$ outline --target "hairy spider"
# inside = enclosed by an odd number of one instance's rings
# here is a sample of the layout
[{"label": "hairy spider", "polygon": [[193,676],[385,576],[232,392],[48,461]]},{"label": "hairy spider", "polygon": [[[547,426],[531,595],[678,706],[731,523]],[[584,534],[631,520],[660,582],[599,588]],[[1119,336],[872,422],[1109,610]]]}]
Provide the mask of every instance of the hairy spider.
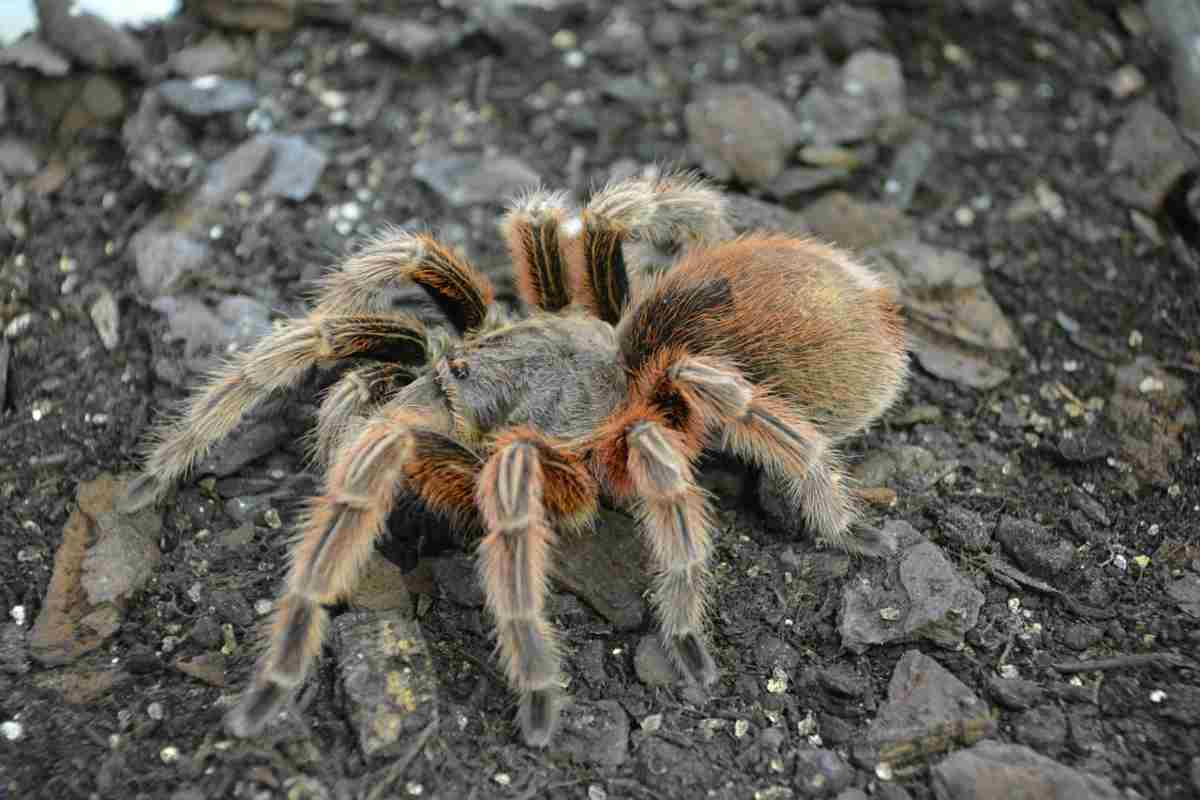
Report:
[{"label": "hairy spider", "polygon": [[[348,595],[401,495],[411,495],[461,528],[479,527],[478,567],[507,679],[520,698],[518,719],[528,745],[547,745],[559,714],[560,661],[558,637],[545,612],[547,581],[558,532],[580,531],[593,520],[601,495],[637,510],[653,571],[652,599],[664,646],[685,677],[706,686],[718,677],[705,635],[706,576],[714,529],[709,501],[695,480],[695,462],[707,444],[755,462],[789,486],[796,506],[820,541],[870,556],[891,552],[896,544],[880,531],[861,526],[833,446],[878,418],[903,389],[907,371],[906,339],[893,288],[847,254],[818,242],[775,235],[751,235],[728,241],[722,196],[696,179],[673,175],[612,183],[578,212],[567,211],[563,195],[537,191],[515,202],[503,224],[526,314],[512,317],[496,304],[488,281],[457,254],[428,236],[392,232],[370,242],[325,278],[309,315],[290,320],[218,372],[177,418],[162,427],[123,505],[129,511],[156,501],[247,413],[275,390],[293,387],[316,365],[356,362],[324,395],[314,445],[325,474],[323,492],[309,503],[266,651],[251,686],[226,721],[232,734],[250,737],[272,718],[304,679],[322,645],[329,605]],[[434,300],[455,330],[436,334],[410,316],[388,309],[387,291],[405,282],[417,283]],[[670,270],[653,279],[627,267],[622,243],[690,244]]]}]

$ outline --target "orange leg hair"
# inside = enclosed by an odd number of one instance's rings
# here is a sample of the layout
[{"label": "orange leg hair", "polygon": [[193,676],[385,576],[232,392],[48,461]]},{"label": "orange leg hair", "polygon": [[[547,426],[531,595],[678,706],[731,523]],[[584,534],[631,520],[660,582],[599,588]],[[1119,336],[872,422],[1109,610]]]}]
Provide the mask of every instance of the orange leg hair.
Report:
[{"label": "orange leg hair", "polygon": [[864,555],[883,556],[895,550],[896,542],[876,529],[851,528],[859,513],[847,489],[846,480],[830,442],[814,425],[798,416],[787,404],[772,396],[769,390],[749,383],[738,370],[713,359],[682,357],[665,371],[668,379],[689,406],[703,415],[707,428],[719,431],[722,437],[722,447],[762,466],[786,482],[809,527],[816,533],[820,542]]},{"label": "orange leg hair", "polygon": [[386,408],[367,421],[349,443],[340,448],[329,473],[324,494],[312,500],[301,534],[294,545],[286,589],[276,610],[269,646],[259,665],[253,684],[227,718],[227,728],[238,737],[252,736],[266,724],[304,680],[324,640],[327,614],[324,608],[348,595],[383,531],[401,481],[406,482],[430,508],[461,524],[474,513],[474,490],[480,465],[478,457],[439,431],[428,429],[431,419],[415,409]]},{"label": "orange leg hair", "polygon": [[485,277],[443,245],[428,236],[391,233],[371,241],[321,280],[314,310],[305,317],[289,320],[236,359],[218,369],[188,402],[182,414],[155,430],[142,474],[131,484],[120,506],[129,513],[156,501],[221,439],[228,435],[242,418],[274,391],[295,387],[312,367],[354,356],[416,365],[426,360],[425,327],[416,319],[389,311],[387,289],[412,281],[422,287],[461,332],[482,326],[492,306],[493,290]]},{"label": "orange leg hair", "polygon": [[489,610],[495,622],[499,656],[511,687],[520,697],[518,719],[527,745],[544,747],[552,737],[559,713],[559,683],[561,676],[558,635],[544,613],[552,547],[556,539],[552,522],[556,517],[568,526],[580,525],[595,513],[596,489],[588,473],[575,457],[528,429],[515,429],[503,435],[480,475],[476,497],[487,531],[478,548],[478,567]]}]

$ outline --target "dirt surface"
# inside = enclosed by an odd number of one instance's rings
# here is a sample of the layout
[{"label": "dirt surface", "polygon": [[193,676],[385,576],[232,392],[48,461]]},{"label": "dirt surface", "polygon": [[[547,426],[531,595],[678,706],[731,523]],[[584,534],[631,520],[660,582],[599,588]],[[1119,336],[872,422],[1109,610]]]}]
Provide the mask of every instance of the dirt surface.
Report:
[{"label": "dirt surface", "polygon": [[[226,74],[246,76],[258,92],[257,108],[180,118],[201,171],[259,132],[265,107],[275,132],[302,134],[329,158],[306,199],[265,198],[254,183],[203,211],[207,250],[202,267],[161,292],[139,274],[132,239],[197,185],[156,186],[130,164],[137,145],[120,129],[146,91],[167,77],[166,58],[216,29],[201,18],[181,17],[136,33],[148,67],[106,72],[124,99],[113,119],[92,118],[72,128],[45,98],[56,79],[5,67],[7,134],[29,144],[37,164],[4,179],[6,232],[0,235],[0,371],[0,486],[0,797],[650,797],[951,796],[942,760],[982,738],[1022,745],[1139,798],[1195,797],[1200,791],[1200,436],[1188,404],[1200,396],[1200,253],[1185,177],[1136,213],[1107,177],[1118,130],[1139,102],[1178,115],[1165,54],[1112,3],[946,3],[943,13],[879,3],[880,26],[819,27],[820,3],[547,3],[541,12],[517,3],[521,34],[502,35],[455,6],[391,3],[382,10],[429,24],[435,43],[414,62],[375,45],[343,21],[302,20],[288,33],[223,31],[237,58]],[[864,161],[833,186],[857,202],[888,201],[886,181],[904,142],[920,137],[934,152],[906,215],[924,242],[971,256],[1019,344],[998,358],[1008,378],[978,389],[915,364],[910,390],[885,420],[848,449],[852,464],[885,452],[897,456],[863,483],[882,491],[870,514],[912,543],[930,540],[983,603],[961,646],[940,647],[927,637],[847,649],[843,632],[849,586],[892,586],[887,565],[850,561],[771,530],[756,499],[753,473],[717,459],[705,479],[720,497],[712,641],[723,678],[706,696],[679,685],[654,686],[645,653],[649,614],[630,627],[562,590],[552,604],[571,653],[567,667],[576,704],[561,745],[543,753],[522,746],[465,560],[424,558],[409,586],[437,681],[434,723],[368,757],[342,646],[324,657],[296,712],[255,741],[227,739],[220,718],[253,669],[256,630],[286,566],[286,530],[313,479],[304,475],[301,434],[311,419],[317,390],[255,418],[281,427],[253,457],[218,479],[185,484],[153,519],[114,523],[98,476],[132,474],[148,424],[192,385],[212,352],[167,334],[171,313],[155,296],[193,297],[209,308],[236,294],[276,313],[296,310],[310,282],[357,237],[385,223],[432,228],[497,277],[506,263],[495,225],[504,199],[458,205],[418,176],[449,155],[516,158],[548,184],[579,193],[619,172],[665,163],[698,168],[684,107],[709,84],[747,83],[795,110],[798,97],[865,46],[899,57],[908,109],[900,133],[871,132]],[[990,711],[915,733],[906,756],[885,759],[865,745],[884,708],[904,701],[888,690],[898,665],[915,648],[938,662]],[[69,637],[98,636],[89,653],[38,639],[55,571],[88,573],[87,546],[149,530],[136,555],[109,554],[136,589],[61,612]],[[795,209],[815,228],[805,209],[832,189],[787,192],[730,174],[725,187]],[[1134,65],[1145,85],[1114,93],[1112,75]],[[412,541],[392,547],[411,569]],[[1108,658],[1100,670],[1070,663]]]}]

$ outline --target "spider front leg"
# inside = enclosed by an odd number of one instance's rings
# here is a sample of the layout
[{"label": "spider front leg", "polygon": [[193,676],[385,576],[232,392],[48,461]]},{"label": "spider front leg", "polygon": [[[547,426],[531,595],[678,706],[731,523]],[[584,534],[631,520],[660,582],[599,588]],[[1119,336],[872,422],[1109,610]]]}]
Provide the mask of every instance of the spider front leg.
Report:
[{"label": "spider front leg", "polygon": [[560,658],[557,632],[544,613],[551,553],[556,539],[552,521],[575,527],[593,516],[596,505],[596,489],[586,470],[575,457],[527,428],[506,432],[481,472],[476,498],[487,530],[478,550],[478,563],[488,607],[495,621],[498,651],[510,685],[520,696],[518,718],[526,744],[545,747],[553,735],[559,713]]},{"label": "spider front leg", "polygon": [[679,360],[667,370],[667,377],[688,403],[705,417],[706,427],[721,431],[724,447],[770,471],[789,487],[793,501],[821,543],[836,546],[853,553],[879,557],[896,550],[895,538],[871,527],[854,526],[860,512],[847,488],[847,480],[828,438],[814,424],[796,414],[788,404],[761,387],[750,384],[738,370],[715,360],[689,357]]},{"label": "spider front leg", "polygon": [[407,408],[386,408],[366,423],[355,438],[341,449],[330,471],[325,492],[312,500],[301,534],[293,548],[286,590],[277,606],[269,647],[259,664],[253,684],[227,718],[226,724],[233,736],[253,736],[276,714],[304,679],[323,642],[328,615],[324,607],[348,596],[383,530],[402,480],[413,489],[426,505],[463,525],[474,513],[473,497],[480,459],[439,430],[438,416]]}]

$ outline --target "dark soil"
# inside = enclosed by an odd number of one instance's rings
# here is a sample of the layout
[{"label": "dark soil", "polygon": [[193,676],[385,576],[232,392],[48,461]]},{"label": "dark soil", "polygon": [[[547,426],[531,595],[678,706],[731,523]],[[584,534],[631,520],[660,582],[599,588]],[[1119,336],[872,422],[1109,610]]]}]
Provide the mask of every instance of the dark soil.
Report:
[{"label": "dark soil", "polygon": [[[935,539],[947,506],[966,506],[994,525],[1004,516],[1036,521],[1079,546],[1077,566],[1053,581],[1071,601],[1002,583],[951,542],[942,544],[988,599],[966,651],[920,646],[983,698],[1000,656],[1045,688],[1067,719],[1068,733],[1040,744],[1026,713],[998,708],[998,739],[1025,742],[1063,764],[1094,772],[1140,797],[1191,797],[1200,792],[1200,672],[1160,661],[1083,674],[1078,693],[1053,665],[1085,658],[1174,652],[1194,659],[1200,642],[1200,621],[1182,611],[1163,589],[1200,560],[1200,433],[1186,428],[1166,481],[1148,481],[1126,468],[1118,447],[1103,445],[1096,459],[1065,458],[1056,436],[1002,423],[1002,410],[1031,404],[1059,424],[1064,412],[1042,392],[1071,360],[1070,388],[1080,398],[1112,396],[1115,367],[1132,360],[1129,333],[1199,396],[1200,258],[1182,197],[1154,218],[1166,242],[1154,247],[1132,229],[1129,210],[1106,190],[1107,143],[1129,103],[1113,98],[1103,81],[1122,62],[1138,65],[1159,108],[1173,110],[1167,66],[1149,44],[1120,26],[1113,3],[1028,3],[1023,17],[996,3],[988,16],[883,6],[890,49],[903,60],[910,111],[936,134],[936,160],[910,212],[925,240],[967,252],[987,266],[986,281],[1025,345],[1012,378],[992,392],[971,391],[915,370],[910,390],[889,419],[925,404],[942,408],[941,421],[912,428],[883,423],[852,447],[852,460],[891,443],[988,447],[1008,460],[1004,470],[978,463],[956,482],[905,492],[887,513]],[[772,749],[758,740],[668,733],[707,718],[789,721],[790,732],[810,708],[846,735],[839,747],[849,758],[907,645],[876,647],[857,657],[842,650],[836,624],[842,577],[814,576],[811,586],[784,585],[780,554],[811,547],[766,533],[748,497],[723,497],[714,644],[723,678],[702,707],[687,693],[642,686],[632,662],[642,632],[617,633],[593,612],[577,607],[562,621],[571,650],[572,692],[584,701],[617,700],[633,725],[629,756],[621,766],[585,766],[523,747],[480,612],[450,602],[435,589],[421,621],[443,677],[441,726],[399,776],[388,759],[365,760],[341,710],[328,658],[311,686],[302,724],[242,743],[222,736],[220,698],[243,686],[253,666],[252,648],[240,647],[230,662],[229,689],[214,688],[167,667],[163,638],[182,637],[174,656],[206,649],[186,637],[204,611],[187,597],[193,583],[238,593],[249,603],[275,597],[288,538],[262,524],[235,558],[214,544],[239,524],[212,503],[201,524],[182,507],[204,500],[196,486],[184,487],[164,517],[161,573],[133,601],[119,631],[98,653],[119,677],[111,690],[73,705],[40,665],[0,673],[0,719],[21,721],[23,738],[0,741],[0,797],[363,797],[387,779],[389,796],[486,797],[749,797],[764,786],[791,784],[797,741]],[[228,34],[251,54],[259,86],[274,87],[283,115],[276,128],[312,132],[332,158],[317,191],[305,202],[229,210],[212,275],[199,288],[211,297],[235,288],[280,309],[295,309],[309,281],[347,246],[325,215],[368,171],[382,176],[367,218],[452,231],[477,263],[495,271],[506,259],[494,228],[498,206],[455,210],[409,176],[419,142],[444,140],[463,152],[501,152],[533,164],[551,187],[603,180],[617,159],[688,164],[680,97],[640,107],[596,90],[616,73],[645,68],[651,57],[620,53],[568,70],[558,50],[535,56],[476,33],[425,66],[411,66],[376,49],[351,56],[352,35],[341,25],[307,24],[289,34]],[[137,469],[137,447],[155,413],[181,397],[195,377],[170,379],[181,345],[163,343],[164,323],[140,296],[128,240],[166,201],[128,169],[118,129],[98,129],[61,148],[69,173],[57,192],[28,195],[28,237],[0,239],[0,257],[9,267],[20,253],[31,266],[28,304],[39,313],[33,328],[14,339],[0,424],[0,606],[24,606],[28,626],[42,608],[62,532],[81,481]],[[743,42],[746,9],[775,3],[720,3],[710,10],[664,10],[627,2],[632,18],[648,26],[659,13],[681,26],[690,44],[652,56],[655,67],[687,85],[698,61],[721,80],[746,82],[783,97],[783,59]],[[359,126],[329,127],[309,96],[286,89],[286,77],[304,68],[358,102],[380,101],[379,112]],[[1004,210],[1042,180],[1053,187],[1068,208],[1065,224],[1043,216],[1016,224],[996,210],[963,227],[953,212],[983,194]],[[109,287],[119,303],[121,344],[110,353],[97,338],[84,293],[62,294],[62,258],[76,259],[83,283]],[[765,695],[753,645],[770,634],[803,654],[791,694]],[[158,57],[204,35],[207,23],[181,18],[137,34]],[[867,683],[866,703],[836,701],[804,670],[842,665]],[[237,114],[203,123],[203,152],[214,159],[247,136]],[[1085,485],[1109,517],[1082,535],[1072,524],[1071,492]],[[1011,596],[1043,622],[1039,637],[1004,640]],[[606,19],[604,4],[583,4],[562,24],[587,43]],[[10,122],[24,136],[50,142],[46,122],[10,101]],[[244,468],[239,478],[269,478],[272,468],[300,464],[298,447]],[[846,187],[861,199],[879,196],[888,157]],[[931,797],[928,771],[918,766],[898,779],[913,797]],[[1023,149],[979,150],[976,134],[1025,137]],[[1055,319],[1061,312],[1090,332],[1095,346],[1081,349]],[[1007,109],[997,108],[991,86],[1004,79],[1025,89]],[[584,652],[601,659],[599,683],[581,676]],[[947,43],[971,54],[970,70],[946,62]],[[662,735],[642,734],[637,724],[655,712],[663,715]],[[1107,444],[1118,440],[1103,413],[1093,430]],[[859,767],[853,783],[876,793],[870,767]],[[1109,227],[1128,232],[1118,239],[1086,235]],[[254,639],[253,624],[235,627],[239,643]],[[561,97],[577,89],[585,102],[569,109]],[[544,111],[525,100],[538,93],[550,100]],[[180,760],[164,764],[165,747],[178,748]]]}]

